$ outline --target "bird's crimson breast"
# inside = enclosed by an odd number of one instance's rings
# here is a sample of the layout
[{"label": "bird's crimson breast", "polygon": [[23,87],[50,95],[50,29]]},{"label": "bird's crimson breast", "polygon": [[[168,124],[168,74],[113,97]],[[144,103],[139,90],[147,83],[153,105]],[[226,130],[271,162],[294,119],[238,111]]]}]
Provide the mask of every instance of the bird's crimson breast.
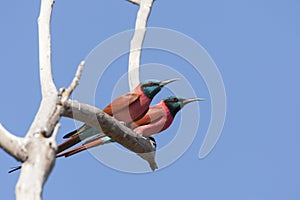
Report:
[{"label": "bird's crimson breast", "polygon": [[[140,126],[135,126],[134,131],[144,136],[144,137],[148,137],[154,134],[157,134],[166,129],[170,126],[173,120],[173,117],[170,112],[166,105],[165,105],[163,101],[158,104],[150,108],[148,112],[141,120],[140,120],[136,122],[140,124]],[[143,121],[147,122],[147,123],[143,125]]]}]

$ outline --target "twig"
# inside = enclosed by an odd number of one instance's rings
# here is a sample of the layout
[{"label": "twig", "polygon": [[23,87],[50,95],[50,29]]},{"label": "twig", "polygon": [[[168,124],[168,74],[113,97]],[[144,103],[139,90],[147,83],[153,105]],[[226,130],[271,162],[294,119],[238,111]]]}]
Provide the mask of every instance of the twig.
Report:
[{"label": "twig", "polygon": [[56,141],[56,137],[58,133],[59,129],[61,125],[58,123],[57,123],[55,127],[51,136],[51,138],[55,143]]},{"label": "twig", "polygon": [[79,83],[83,68],[85,64],[85,61],[81,61],[78,67],[75,75],[70,85],[63,93],[63,95],[62,102],[66,101],[70,96],[71,94]]}]

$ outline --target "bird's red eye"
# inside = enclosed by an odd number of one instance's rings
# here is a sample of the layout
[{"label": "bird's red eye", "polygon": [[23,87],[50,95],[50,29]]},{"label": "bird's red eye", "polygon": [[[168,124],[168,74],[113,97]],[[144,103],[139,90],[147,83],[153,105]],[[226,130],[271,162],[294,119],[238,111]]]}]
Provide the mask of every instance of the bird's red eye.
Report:
[{"label": "bird's red eye", "polygon": [[178,99],[177,98],[173,98],[172,101],[174,102],[178,102]]},{"label": "bird's red eye", "polygon": [[153,86],[154,84],[155,83],[151,82],[150,81],[149,86]]}]

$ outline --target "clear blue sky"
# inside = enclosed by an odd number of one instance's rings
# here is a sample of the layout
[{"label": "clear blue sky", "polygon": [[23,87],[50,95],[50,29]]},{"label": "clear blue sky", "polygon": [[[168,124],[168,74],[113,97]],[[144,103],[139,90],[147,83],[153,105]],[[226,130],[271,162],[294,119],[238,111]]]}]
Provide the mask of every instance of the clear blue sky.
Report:
[{"label": "clear blue sky", "polygon": [[[221,137],[213,151],[205,159],[199,160],[198,153],[209,121],[210,113],[209,95],[203,81],[190,77],[197,91],[197,96],[207,98],[207,101],[199,104],[201,108],[201,123],[195,139],[183,156],[170,166],[153,173],[141,174],[132,174],[116,171],[100,163],[87,152],[72,158],[57,160],[55,167],[46,184],[43,196],[45,200],[56,199],[97,199],[101,198],[118,199],[160,199],[164,197],[171,199],[181,198],[215,200],[224,199],[243,200],[298,200],[300,196],[299,125],[300,101],[299,86],[300,62],[299,58],[300,46],[300,2],[295,0],[280,1],[262,0],[232,0],[224,2],[216,1],[171,1],[157,0],[154,5],[148,25],[158,27],[169,28],[184,33],[198,42],[207,50],[217,65],[223,78],[227,95],[227,118]],[[41,98],[38,73],[38,61],[37,20],[39,9],[39,1],[28,2],[11,0],[2,2],[0,9],[0,21],[1,27],[0,48],[1,62],[0,85],[2,95],[0,107],[0,121],[7,129],[20,136],[24,136],[37,110]],[[138,7],[124,1],[63,1],[57,0],[54,6],[52,22],[53,71],[55,81],[58,87],[66,86],[71,80],[78,64],[98,44],[114,34],[133,28]],[[6,174],[10,167],[18,165],[18,163],[1,150],[0,155],[0,199],[14,199],[14,189],[19,173]],[[142,63],[156,62],[170,65],[180,71],[179,64],[188,64],[173,56],[163,53],[150,57],[145,50]],[[74,121],[67,119],[61,119],[62,126],[57,141],[61,143],[63,134],[74,129]],[[176,124],[157,139],[160,146],[173,137],[172,131],[176,129]],[[108,97],[96,96],[97,106],[102,107],[108,103]],[[108,82],[107,87],[99,85],[98,90],[108,95],[113,83]],[[122,69],[126,71],[126,55],[117,62],[124,65]],[[157,97],[156,102],[168,93],[162,93]],[[179,122],[181,115],[177,115],[175,123]]]}]

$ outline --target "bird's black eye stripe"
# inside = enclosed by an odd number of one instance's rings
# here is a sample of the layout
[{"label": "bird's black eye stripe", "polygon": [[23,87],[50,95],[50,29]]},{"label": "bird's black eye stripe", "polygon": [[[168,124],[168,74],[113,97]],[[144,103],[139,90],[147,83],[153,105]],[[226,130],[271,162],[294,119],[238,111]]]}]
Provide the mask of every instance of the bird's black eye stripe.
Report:
[{"label": "bird's black eye stripe", "polygon": [[158,83],[150,82],[146,85],[148,86],[152,86],[159,85]]},{"label": "bird's black eye stripe", "polygon": [[174,102],[178,102],[178,99],[177,98],[173,98],[172,101]]}]

